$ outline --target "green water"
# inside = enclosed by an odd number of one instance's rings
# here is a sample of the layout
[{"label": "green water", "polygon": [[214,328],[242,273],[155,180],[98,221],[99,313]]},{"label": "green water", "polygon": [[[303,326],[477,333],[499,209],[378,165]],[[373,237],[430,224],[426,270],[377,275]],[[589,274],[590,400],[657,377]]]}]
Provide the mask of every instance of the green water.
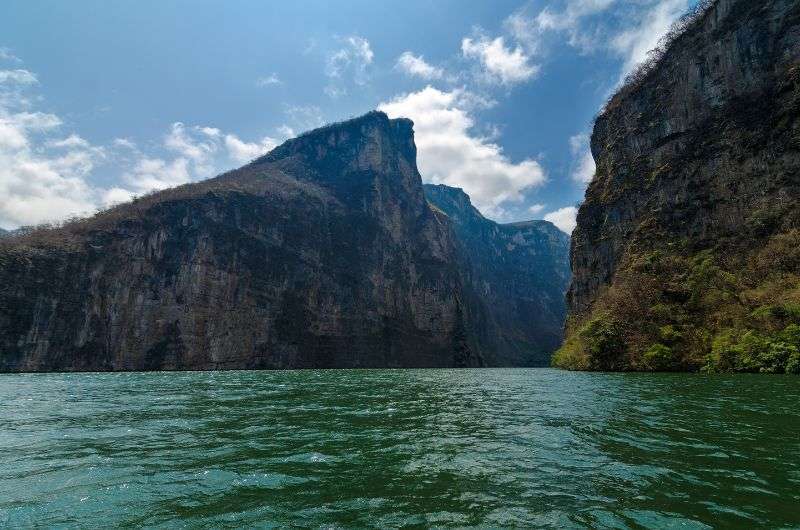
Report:
[{"label": "green water", "polygon": [[427,370],[235,372],[0,375],[0,526],[112,527],[275,527],[559,527],[800,527],[800,378],[785,376],[730,376],[586,374],[522,368],[518,370]]}]

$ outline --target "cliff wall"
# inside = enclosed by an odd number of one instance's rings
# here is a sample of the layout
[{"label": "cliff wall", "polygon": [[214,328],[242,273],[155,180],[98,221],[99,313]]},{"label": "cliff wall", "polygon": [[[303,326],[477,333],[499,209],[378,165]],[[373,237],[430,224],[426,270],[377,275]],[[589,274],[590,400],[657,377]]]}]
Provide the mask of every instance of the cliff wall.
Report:
[{"label": "cliff wall", "polygon": [[[798,257],[800,218],[800,2],[793,0],[717,0],[670,45],[656,67],[614,96],[596,121],[590,145],[598,168],[581,207],[571,249],[573,280],[568,295],[569,313],[567,344],[553,359],[557,365],[576,368],[623,370],[710,370],[783,371],[799,345],[792,343],[792,325],[799,324]],[[787,343],[785,351],[778,353],[774,344]]]}]

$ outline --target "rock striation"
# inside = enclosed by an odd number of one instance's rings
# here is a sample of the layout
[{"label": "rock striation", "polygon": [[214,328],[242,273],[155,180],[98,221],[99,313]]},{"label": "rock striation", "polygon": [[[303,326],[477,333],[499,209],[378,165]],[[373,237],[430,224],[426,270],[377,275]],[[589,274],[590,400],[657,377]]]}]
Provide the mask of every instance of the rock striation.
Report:
[{"label": "rock striation", "polygon": [[[509,364],[524,357],[505,353],[506,336],[517,337],[516,328],[506,334],[490,303],[477,290],[463,244],[449,216],[427,203],[417,166],[412,122],[373,112],[356,119],[315,130],[287,142],[244,167],[207,181],[159,192],[59,228],[31,230],[0,241],[0,371],[87,370],[163,370],[358,367],[452,367]],[[548,327],[538,351],[553,347]]]},{"label": "rock striation", "polygon": [[636,76],[612,98],[596,121],[590,145],[598,168],[579,213],[571,251],[573,278],[568,298],[569,316],[566,344],[553,359],[561,367],[607,370],[692,370],[789,371],[800,358],[792,327],[800,323],[799,259],[800,231],[800,2],[793,0],[718,0],[708,3],[683,32],[673,39],[656,65]]}]

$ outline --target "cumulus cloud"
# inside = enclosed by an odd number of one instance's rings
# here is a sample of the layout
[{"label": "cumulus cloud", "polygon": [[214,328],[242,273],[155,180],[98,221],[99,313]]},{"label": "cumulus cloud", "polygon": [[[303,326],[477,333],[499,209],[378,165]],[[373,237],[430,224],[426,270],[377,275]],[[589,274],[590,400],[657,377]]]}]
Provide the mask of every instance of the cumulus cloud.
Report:
[{"label": "cumulus cloud", "polygon": [[100,153],[87,144],[63,145],[60,153],[49,153],[39,137],[43,131],[31,126],[30,116],[23,116],[4,106],[0,110],[0,195],[3,199],[0,203],[0,226],[10,228],[92,212],[94,205],[94,192],[84,179],[92,171]]},{"label": "cumulus cloud", "polygon": [[528,159],[514,164],[504,153],[499,145],[472,132],[475,122],[472,114],[474,110],[490,103],[462,89],[444,91],[428,86],[422,90],[402,95],[378,106],[391,117],[407,117],[415,122],[415,138],[418,149],[418,162],[422,176],[428,182],[445,184],[462,188],[469,194],[478,208],[487,215],[501,219],[506,212],[503,207],[504,203],[520,203],[524,198],[523,191],[545,183],[545,173],[537,161]]},{"label": "cumulus cloud", "polygon": [[250,143],[243,141],[234,134],[227,134],[224,138],[225,145],[228,151],[230,158],[238,163],[243,164],[249,162],[273,149],[277,146],[276,140],[270,137],[265,137],[259,142],[252,142]]},{"label": "cumulus cloud", "polygon": [[529,58],[521,47],[517,46],[513,50],[505,44],[504,36],[498,37],[492,40],[484,36],[473,38],[463,38],[461,48],[464,57],[476,59],[482,67],[485,79],[506,85],[510,85],[526,81],[535,76],[539,70],[539,66],[531,64]]},{"label": "cumulus cloud", "polygon": [[[172,187],[212,176],[220,171],[220,155],[227,155],[227,159],[238,165],[246,163],[276,147],[277,143],[272,137],[264,137],[260,142],[246,142],[233,133],[224,133],[218,128],[206,126],[188,127],[180,122],[174,122],[165,136],[163,145],[168,150],[173,152],[178,156],[171,158],[141,156],[130,171],[123,174],[122,179],[132,193],[139,194]],[[123,196],[122,188],[116,188],[111,195],[115,200]]]},{"label": "cumulus cloud", "polygon": [[326,61],[325,73],[330,82],[324,89],[326,94],[334,98],[347,94],[346,83],[350,80],[357,85],[362,86],[369,82],[368,67],[375,58],[368,39],[354,35],[341,39],[341,47],[329,54]]},{"label": "cumulus cloud", "polygon": [[169,161],[158,158],[141,158],[131,170],[123,175],[123,179],[132,189],[136,193],[144,193],[168,188],[187,183],[192,180],[190,172],[189,160],[181,157]]},{"label": "cumulus cloud", "polygon": [[40,112],[29,112],[25,111],[14,114],[13,121],[18,128],[29,131],[43,132],[58,128],[62,125],[62,120],[57,116],[53,114]]},{"label": "cumulus cloud", "polygon": [[[8,228],[59,220],[73,216],[91,214],[100,207],[126,201],[137,195],[212,176],[221,170],[250,160],[274,147],[275,141],[267,136],[256,142],[244,141],[236,135],[211,126],[188,126],[180,122],[172,123],[159,144],[149,145],[148,153],[143,153],[131,139],[117,137],[105,146],[97,145],[75,133],[65,134],[63,121],[58,115],[37,111],[31,104],[36,98],[26,94],[36,83],[29,82],[35,75],[25,75],[5,76],[0,84],[0,207],[0,227]],[[108,188],[96,184],[98,168],[104,164],[111,168],[127,167]]]},{"label": "cumulus cloud", "polygon": [[90,147],[90,143],[86,140],[76,134],[72,134],[66,138],[59,140],[50,140],[46,143],[49,147],[64,148],[71,148],[75,147],[82,148],[86,148]]},{"label": "cumulus cloud", "polygon": [[589,136],[584,133],[572,136],[569,141],[570,145],[570,150],[573,156],[573,167],[571,172],[571,176],[574,181],[584,184],[588,184],[593,179],[596,169],[595,162],[590,150],[589,143]]},{"label": "cumulus cloud", "polygon": [[543,219],[550,222],[567,234],[571,234],[576,226],[576,220],[578,209],[573,206],[562,208],[546,214]]},{"label": "cumulus cloud", "polygon": [[36,75],[26,70],[0,71],[0,157],[0,227],[12,228],[91,212],[95,205],[96,191],[84,180],[104,158],[105,152],[77,135],[55,138],[51,136],[60,132],[64,122],[56,115],[37,111],[30,106],[33,99],[25,92],[38,83]]},{"label": "cumulus cloud", "polygon": [[528,212],[532,215],[536,216],[542,213],[546,207],[546,205],[537,203],[532,205],[528,207]]},{"label": "cumulus cloud", "polygon": [[200,176],[210,176],[214,170],[212,163],[214,155],[218,149],[218,144],[215,140],[215,136],[209,135],[209,131],[218,136],[219,130],[207,127],[194,127],[189,132],[182,122],[174,122],[164,141],[164,147],[177,153],[188,163],[192,163],[196,174]]},{"label": "cumulus cloud", "polygon": [[39,83],[35,74],[27,70],[21,69],[16,69],[14,70],[0,70],[0,84],[34,85]]},{"label": "cumulus cloud", "polygon": [[113,145],[119,147],[132,150],[136,150],[137,148],[136,143],[131,140],[127,138],[117,138],[113,140]]},{"label": "cumulus cloud", "polygon": [[444,78],[444,73],[443,69],[434,66],[425,61],[424,56],[415,56],[409,50],[401,54],[398,58],[395,67],[408,75],[428,80],[439,79]]}]

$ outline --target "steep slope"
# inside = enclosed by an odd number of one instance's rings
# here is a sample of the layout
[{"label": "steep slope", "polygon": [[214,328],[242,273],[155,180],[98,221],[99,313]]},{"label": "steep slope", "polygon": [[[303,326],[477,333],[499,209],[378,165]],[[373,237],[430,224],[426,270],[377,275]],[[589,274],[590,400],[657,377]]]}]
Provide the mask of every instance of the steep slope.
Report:
[{"label": "steep slope", "polygon": [[598,170],[580,210],[571,250],[573,281],[569,291],[568,343],[554,356],[554,364],[572,368],[615,370],[683,370],[800,371],[800,157],[800,3],[796,0],[717,0],[671,44],[657,65],[616,94],[595,123],[591,144]]},{"label": "steep slope", "polygon": [[453,231],[445,216],[428,206],[416,166],[412,122],[376,113],[314,131],[287,142],[252,164],[208,181],[164,191],[58,229],[35,231],[0,241],[0,370],[101,370],[341,367],[475,366],[483,364],[482,349],[493,346],[478,339],[486,309],[464,285]]},{"label": "steep slope", "polygon": [[561,344],[566,311],[565,296],[570,276],[568,258],[569,238],[548,221],[533,221],[510,224],[499,224],[485,218],[472,205],[470,199],[461,189],[440,185],[424,185],[425,195],[432,204],[448,215],[455,228],[472,288],[491,309],[486,327],[487,342],[496,346],[490,353],[493,364],[511,366],[548,366],[552,352]]}]

